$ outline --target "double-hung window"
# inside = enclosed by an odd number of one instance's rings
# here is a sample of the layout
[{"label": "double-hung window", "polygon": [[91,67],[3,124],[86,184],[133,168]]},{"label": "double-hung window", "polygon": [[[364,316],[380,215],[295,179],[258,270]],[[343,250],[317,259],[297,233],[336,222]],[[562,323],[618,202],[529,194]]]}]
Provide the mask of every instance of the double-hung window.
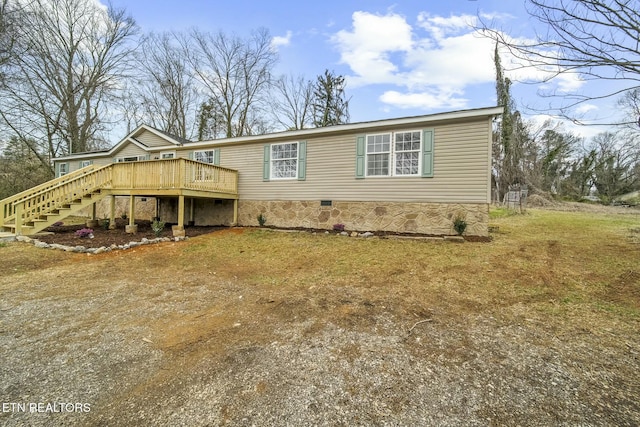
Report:
[{"label": "double-hung window", "polygon": [[[204,181],[217,180],[219,172],[216,168],[212,168],[204,165],[195,165],[194,169],[194,179],[197,181]],[[215,165],[219,163],[219,152],[218,154],[218,158],[216,158],[216,152],[215,148],[210,150],[200,150],[194,151],[190,156],[191,159],[202,163],[206,163],[211,165]]]},{"label": "double-hung window", "polygon": [[394,175],[401,176],[407,175],[414,176],[419,174],[420,170],[421,139],[422,131],[412,131],[410,132],[398,132],[394,134]]},{"label": "double-hung window", "polygon": [[264,144],[263,173],[263,181],[278,180],[289,180],[296,179],[303,182],[306,178],[306,153],[307,141],[292,142],[268,144]]},{"label": "double-hung window", "polygon": [[415,131],[406,131],[391,133],[374,134],[366,136],[366,176],[421,176],[422,142],[423,131],[417,130]]},{"label": "double-hung window", "polygon": [[292,143],[272,144],[270,156],[271,160],[270,169],[271,170],[270,177],[272,179],[296,179],[298,176],[298,145],[297,141]]},{"label": "double-hung window", "polygon": [[193,154],[193,160],[205,163],[214,164],[215,160],[215,155],[214,150],[202,150],[200,151],[194,151]]},{"label": "double-hung window", "polygon": [[58,177],[63,176],[69,173],[68,167],[68,163],[60,163],[59,166],[59,170]]}]

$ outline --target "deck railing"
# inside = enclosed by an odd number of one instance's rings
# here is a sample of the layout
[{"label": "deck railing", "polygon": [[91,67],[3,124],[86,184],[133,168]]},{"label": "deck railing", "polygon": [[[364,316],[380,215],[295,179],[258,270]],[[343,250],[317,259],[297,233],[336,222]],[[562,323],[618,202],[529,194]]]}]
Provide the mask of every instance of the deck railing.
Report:
[{"label": "deck railing", "polygon": [[150,197],[163,189],[177,194],[183,190],[192,190],[204,192],[223,193],[237,197],[238,183],[238,171],[218,166],[180,158],[136,162],[116,163],[98,168],[91,166],[76,171],[0,201],[0,230],[3,226],[13,223],[17,231],[21,225],[40,218],[98,190],[127,191],[143,192],[148,189]]},{"label": "deck railing", "polygon": [[54,179],[11,196],[0,201],[0,229],[5,224],[9,223],[15,219],[15,203],[26,199],[38,193],[53,189],[68,182],[72,181],[91,173],[96,169],[92,164],[88,166]]},{"label": "deck railing", "polygon": [[184,189],[232,194],[237,195],[238,174],[236,170],[186,159],[180,158],[178,159],[169,159],[119,163],[112,164],[113,170],[113,177],[110,189],[115,190],[173,190]]},{"label": "deck railing", "polygon": [[55,185],[34,192],[26,197],[20,198],[13,203],[13,218],[16,222],[16,230],[20,231],[20,226],[54,212],[91,193],[108,187],[111,180],[111,167],[109,165],[100,168],[91,170],[86,173],[77,176],[72,180],[64,180]]}]

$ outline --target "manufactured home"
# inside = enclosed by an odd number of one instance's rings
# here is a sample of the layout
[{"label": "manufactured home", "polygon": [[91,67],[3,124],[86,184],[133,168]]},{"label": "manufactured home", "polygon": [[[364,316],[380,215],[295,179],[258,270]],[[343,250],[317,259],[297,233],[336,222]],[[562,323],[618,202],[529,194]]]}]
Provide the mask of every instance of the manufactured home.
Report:
[{"label": "manufactured home", "polygon": [[145,125],[136,129],[109,150],[75,154],[55,159],[56,179],[37,188],[35,193],[23,194],[0,206],[4,212],[0,226],[11,227],[19,233],[28,234],[74,208],[106,212],[114,220],[117,199],[127,199],[131,233],[135,232],[136,206],[145,203],[152,207],[153,215],[174,226],[174,234],[189,225],[258,225],[258,216],[265,218],[267,225],[289,228],[331,229],[339,223],[347,230],[446,235],[453,234],[453,223],[458,217],[468,224],[465,234],[483,236],[488,235],[488,216],[491,197],[491,155],[493,120],[503,112],[500,106],[419,116],[339,125],[328,127],[196,142],[184,140]]}]

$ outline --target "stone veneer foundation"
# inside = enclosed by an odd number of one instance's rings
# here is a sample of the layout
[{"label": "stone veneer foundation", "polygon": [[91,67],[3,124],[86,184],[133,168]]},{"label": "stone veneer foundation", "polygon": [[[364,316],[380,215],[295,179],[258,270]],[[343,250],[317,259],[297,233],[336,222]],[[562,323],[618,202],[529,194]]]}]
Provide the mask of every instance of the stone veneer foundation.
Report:
[{"label": "stone veneer foundation", "polygon": [[343,224],[346,230],[357,231],[385,231],[403,233],[415,233],[435,235],[449,235],[456,234],[453,228],[453,222],[459,216],[467,222],[466,235],[488,236],[489,204],[449,203],[410,203],[388,202],[353,202],[333,201],[331,206],[321,206],[320,201],[262,201],[240,200],[238,206],[238,226],[254,226],[258,224],[257,217],[261,214],[266,217],[266,225],[278,227],[297,227],[321,229],[333,229],[334,224]]}]

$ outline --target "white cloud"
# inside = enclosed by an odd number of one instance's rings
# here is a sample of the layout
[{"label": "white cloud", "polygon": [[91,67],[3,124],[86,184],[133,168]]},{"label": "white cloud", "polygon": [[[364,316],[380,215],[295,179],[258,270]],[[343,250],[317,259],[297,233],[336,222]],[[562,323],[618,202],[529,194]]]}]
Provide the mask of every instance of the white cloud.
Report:
[{"label": "white cloud", "polygon": [[460,97],[457,97],[455,93],[437,92],[417,92],[403,93],[396,91],[386,91],[380,96],[380,100],[384,103],[399,108],[406,109],[410,108],[433,109],[457,109],[464,108],[467,104],[468,100]]},{"label": "white cloud", "polygon": [[[380,97],[381,102],[398,107],[412,106],[428,108],[450,107],[467,108],[470,101],[463,95],[470,86],[495,83],[494,52],[494,42],[477,31],[478,17],[470,15],[452,15],[448,17],[434,15],[424,12],[418,14],[415,24],[411,25],[404,16],[390,11],[383,15],[357,11],[352,14],[352,27],[336,32],[331,39],[340,53],[341,62],[349,66],[353,74],[348,77],[350,87],[359,87],[367,85],[390,85]],[[500,56],[507,75],[512,81],[540,82],[546,80],[549,89],[558,93],[573,93],[585,83],[577,75],[563,74],[557,75],[557,68],[549,67],[542,69],[515,59],[504,49]],[[501,20],[512,19],[510,15],[499,14],[485,15],[483,19]],[[496,99],[487,99],[486,104],[492,104]],[[508,34],[504,34],[505,39],[511,40]]]},{"label": "white cloud", "polygon": [[384,103],[403,108],[415,107],[426,108],[464,108],[469,103],[466,98],[459,96],[467,85],[491,82],[495,79],[492,56],[492,44],[488,39],[475,36],[470,25],[475,23],[475,17],[468,15],[452,16],[448,18],[421,13],[417,18],[417,24],[413,28],[402,15],[390,12],[385,15],[376,15],[365,12],[355,12],[352,17],[354,26],[349,30],[341,30],[332,37],[341,55],[341,61],[349,66],[353,73],[349,78],[349,84],[353,87],[374,84],[384,84],[396,86],[394,90],[387,90],[379,99]]},{"label": "white cloud", "polygon": [[349,65],[356,75],[350,79],[350,83],[355,86],[376,83],[396,83],[399,77],[397,74],[399,70],[397,61],[392,60],[391,55],[395,53],[406,53],[412,49],[413,44],[411,27],[402,16],[392,13],[384,16],[376,15],[365,12],[354,12],[352,16],[353,22],[353,31],[340,30],[331,38],[341,51],[341,61]]},{"label": "white cloud", "polygon": [[276,50],[280,47],[283,46],[287,46],[291,43],[292,33],[291,31],[287,31],[286,35],[284,36],[274,36],[271,41],[271,47]]},{"label": "white cloud", "polygon": [[600,108],[593,104],[582,104],[576,108],[576,113],[581,114],[599,110],[599,109]]}]

